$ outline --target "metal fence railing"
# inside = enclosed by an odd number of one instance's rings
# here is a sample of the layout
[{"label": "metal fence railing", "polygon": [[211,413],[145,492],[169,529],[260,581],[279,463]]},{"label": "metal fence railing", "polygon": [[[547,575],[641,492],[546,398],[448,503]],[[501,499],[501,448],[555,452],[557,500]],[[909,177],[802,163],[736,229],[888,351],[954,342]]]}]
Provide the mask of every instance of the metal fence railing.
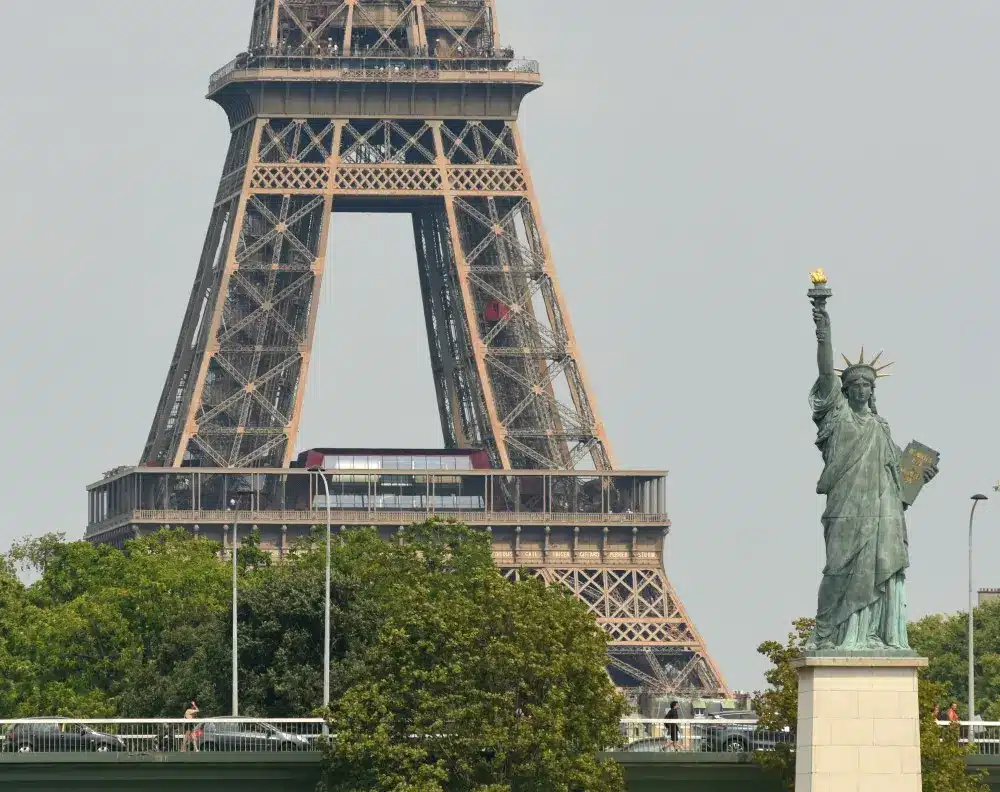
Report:
[{"label": "metal fence railing", "polygon": [[739,713],[732,713],[723,718],[705,718],[672,720],[631,718],[622,721],[621,728],[626,744],[617,750],[628,752],[663,752],[672,751],[693,753],[710,752],[726,752],[745,753],[763,750],[772,750],[780,743],[794,743],[794,734],[790,729],[774,730],[759,727],[751,714],[741,718]]},{"label": "metal fence railing", "polygon": [[227,83],[238,72],[242,78],[263,77],[272,72],[285,72],[287,76],[313,72],[324,72],[323,77],[343,81],[376,79],[405,81],[441,79],[442,73],[450,72],[473,73],[497,73],[538,75],[539,61],[525,58],[469,57],[457,58],[417,57],[387,53],[356,56],[277,54],[257,54],[243,53],[212,74],[209,81],[209,93],[214,92]]},{"label": "metal fence railing", "polygon": [[[318,718],[297,718],[269,719],[224,717],[193,720],[176,719],[85,719],[35,718],[0,722],[0,751],[7,753],[71,753],[122,752],[140,754],[194,751],[258,752],[318,751],[322,740],[336,735],[325,735],[325,722]],[[781,744],[795,745],[795,733],[789,729],[774,730],[761,727],[753,717],[741,717],[741,713],[728,713],[724,716],[680,720],[628,718],[620,722],[624,745],[613,748],[623,752],[745,753],[773,750]],[[1000,755],[1000,722],[963,722],[958,725],[960,742],[971,746],[972,752],[983,755]]]},{"label": "metal fence railing", "polygon": [[[970,746],[971,752],[980,755],[1000,755],[1000,722],[973,721],[975,722],[961,721],[958,725],[960,742]],[[944,728],[950,726],[945,720],[938,723]]]},{"label": "metal fence railing", "polygon": [[189,751],[210,751],[273,752],[317,750],[324,731],[324,722],[320,719],[283,719],[217,718],[198,720],[170,719],[134,720],[122,719],[98,720],[75,720],[51,718],[33,718],[0,723],[0,751],[23,753],[82,753],[105,752],[158,753]]},{"label": "metal fence railing", "polygon": [[[795,733],[790,729],[774,730],[761,727],[750,713],[747,718],[732,712],[721,718],[710,717],[686,720],[645,719],[635,718],[623,720],[621,726],[626,743],[620,750],[627,752],[659,752],[663,751],[698,752],[731,752],[744,753],[773,750],[780,744],[795,745]],[[952,726],[946,721],[938,721],[941,728],[957,728],[959,742],[970,747],[970,752],[980,755],[1000,755],[1000,722],[964,721]]]},{"label": "metal fence railing", "polygon": [[[128,752],[133,753],[157,753],[191,751],[269,752],[318,750],[324,731],[324,721],[318,718],[268,719],[226,717],[193,720],[177,719],[86,719],[36,718],[0,722],[0,748],[3,752],[36,753]],[[763,750],[793,738],[789,732],[774,732],[758,728],[753,720],[736,721],[707,719],[684,720],[627,719],[620,723],[625,745],[616,749],[632,752],[673,751],[698,752],[712,751],[739,752]]]}]

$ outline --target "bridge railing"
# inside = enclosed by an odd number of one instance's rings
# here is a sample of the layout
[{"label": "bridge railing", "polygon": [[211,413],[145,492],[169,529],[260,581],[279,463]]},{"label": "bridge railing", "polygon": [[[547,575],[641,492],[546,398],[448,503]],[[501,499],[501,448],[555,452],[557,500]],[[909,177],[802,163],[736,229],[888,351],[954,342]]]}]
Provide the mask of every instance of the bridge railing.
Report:
[{"label": "bridge railing", "polygon": [[[317,718],[225,718],[200,719],[84,719],[34,718],[0,722],[0,751],[7,753],[74,753],[119,752],[141,754],[193,751],[262,752],[319,751],[323,740],[337,736],[327,732],[324,720]],[[725,718],[661,719],[627,718],[620,723],[624,744],[612,750],[628,752],[741,753],[773,750],[783,743],[794,747],[795,735],[790,729],[773,730],[761,727],[755,719],[731,716]],[[972,752],[981,755],[1000,755],[1000,722],[980,722],[958,724],[960,742],[971,745]]]},{"label": "bridge railing", "polygon": [[[980,755],[1000,755],[1000,722],[973,721],[975,722],[962,721],[958,723],[959,735],[959,741],[964,744],[970,745],[972,753]],[[948,721],[939,721],[939,726],[949,727]]]},{"label": "bridge railing", "polygon": [[[741,718],[732,713],[727,718],[704,718],[685,720],[648,719],[634,718],[623,720],[621,726],[626,742],[622,750],[626,752],[663,752],[676,751],[692,753],[734,752],[739,753],[774,750],[780,744],[795,745],[795,733],[789,729],[775,730],[761,727],[753,717]],[[1000,722],[963,721],[958,724],[959,742],[970,747],[971,753],[979,755],[1000,755]],[[951,725],[946,721],[938,721],[943,730]]]},{"label": "bridge railing", "polygon": [[[202,719],[84,719],[36,718],[0,722],[0,751],[7,753],[82,753],[103,752],[158,753],[189,751],[270,752],[291,751],[317,751],[324,736],[325,722],[317,718],[267,719],[226,717]],[[774,732],[759,728],[754,720],[728,721],[707,719],[673,720],[632,718],[620,722],[625,752],[681,751],[692,752],[765,750],[779,742],[795,739],[789,732]]]},{"label": "bridge railing", "polygon": [[0,722],[0,750],[6,753],[83,753],[104,752],[159,753],[190,751],[222,751],[261,752],[316,751],[324,733],[324,720],[316,718],[264,719],[238,718],[182,719],[82,719],[35,718]]},{"label": "bridge railing", "polygon": [[682,752],[691,753],[714,752],[729,752],[744,753],[762,750],[773,750],[777,744],[786,743],[794,744],[794,733],[789,730],[773,730],[760,727],[752,715],[742,718],[734,713],[737,717],[684,719],[657,719],[629,718],[620,722],[626,745],[617,750],[628,752]]}]

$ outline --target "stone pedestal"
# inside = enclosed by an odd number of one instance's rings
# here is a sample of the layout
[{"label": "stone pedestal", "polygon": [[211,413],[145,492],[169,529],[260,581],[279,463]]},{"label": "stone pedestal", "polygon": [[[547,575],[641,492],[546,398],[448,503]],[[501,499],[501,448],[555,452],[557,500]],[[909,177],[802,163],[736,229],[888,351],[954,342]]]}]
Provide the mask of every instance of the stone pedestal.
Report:
[{"label": "stone pedestal", "polygon": [[799,681],[795,792],[921,792],[917,669],[927,665],[927,659],[912,657],[823,657],[807,656],[795,662]]}]

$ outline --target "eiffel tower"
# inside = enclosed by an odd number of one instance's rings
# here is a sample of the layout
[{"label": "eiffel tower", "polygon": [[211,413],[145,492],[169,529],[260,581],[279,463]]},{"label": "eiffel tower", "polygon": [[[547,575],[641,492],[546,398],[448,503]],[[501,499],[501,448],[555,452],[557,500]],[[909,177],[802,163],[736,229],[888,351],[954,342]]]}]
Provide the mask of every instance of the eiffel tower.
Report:
[{"label": "eiffel tower", "polygon": [[[273,547],[284,552],[287,533],[323,520],[312,499],[304,510],[291,506],[292,481],[314,496],[312,479],[295,478],[297,439],[332,219],[338,212],[403,212],[411,216],[434,383],[445,448],[484,452],[493,471],[485,486],[488,518],[473,513],[462,518],[493,533],[496,562],[508,577],[535,576],[566,587],[587,604],[612,638],[608,670],[622,687],[668,695],[723,696],[727,687],[662,568],[663,538],[666,534],[665,474],[636,475],[617,469],[585,375],[567,307],[559,287],[517,121],[522,98],[542,85],[538,65],[503,46],[493,0],[256,0],[249,49],[210,77],[209,95],[228,115],[231,139],[189,302],[139,467],[113,471],[91,489],[89,538],[110,542],[168,522],[227,540],[230,519],[272,531]],[[338,522],[389,525],[407,517],[370,507],[367,512],[338,511]],[[227,511],[229,500],[238,480],[251,483],[234,516]]]}]

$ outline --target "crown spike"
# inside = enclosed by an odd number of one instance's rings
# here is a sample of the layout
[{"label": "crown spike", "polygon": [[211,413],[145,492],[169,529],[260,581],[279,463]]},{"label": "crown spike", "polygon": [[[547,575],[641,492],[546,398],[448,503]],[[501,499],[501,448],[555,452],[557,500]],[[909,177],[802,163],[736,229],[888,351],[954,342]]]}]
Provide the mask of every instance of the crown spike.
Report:
[{"label": "crown spike", "polygon": [[849,370],[858,367],[864,367],[872,370],[877,378],[887,377],[892,375],[880,373],[894,364],[894,362],[879,363],[884,353],[882,349],[866,362],[864,348],[862,345],[857,362],[852,362],[846,355],[840,354],[847,366],[843,369],[835,369],[835,373],[842,375]]}]

